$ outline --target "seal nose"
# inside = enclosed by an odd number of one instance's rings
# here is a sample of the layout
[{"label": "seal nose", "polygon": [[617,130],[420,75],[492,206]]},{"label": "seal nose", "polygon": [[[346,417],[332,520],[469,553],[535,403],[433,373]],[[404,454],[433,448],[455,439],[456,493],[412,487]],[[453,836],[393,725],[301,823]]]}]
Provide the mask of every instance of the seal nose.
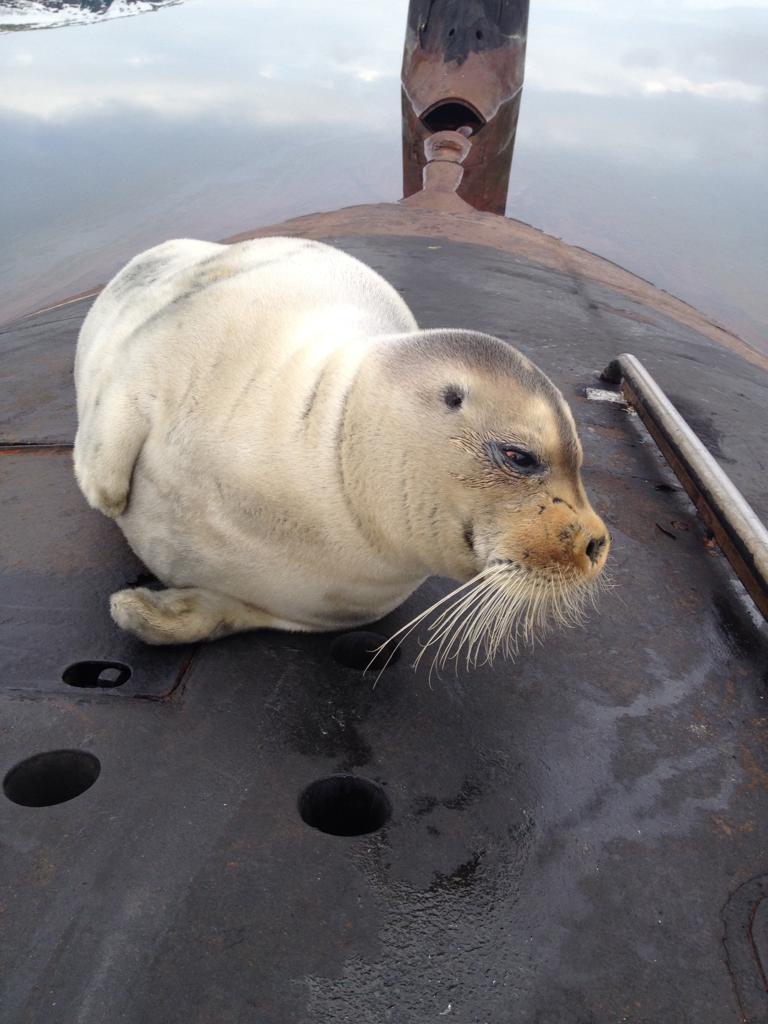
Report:
[{"label": "seal nose", "polygon": [[608,538],[606,533],[596,537],[591,536],[588,541],[585,548],[585,553],[590,562],[593,567],[597,567],[599,562],[604,559],[608,542]]}]

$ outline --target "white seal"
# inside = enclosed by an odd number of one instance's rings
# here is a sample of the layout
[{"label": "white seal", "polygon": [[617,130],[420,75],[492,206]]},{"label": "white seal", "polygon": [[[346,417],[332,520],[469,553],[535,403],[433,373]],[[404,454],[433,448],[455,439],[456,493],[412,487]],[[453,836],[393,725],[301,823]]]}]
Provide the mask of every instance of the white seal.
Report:
[{"label": "white seal", "polygon": [[539,369],[504,341],[469,330],[421,330],[398,293],[368,266],[328,246],[301,239],[268,238],[227,246],[189,240],[169,241],[134,258],[98,296],[81,329],[75,367],[79,423],[74,452],[76,478],[89,503],[118,522],[132,548],[168,590],[130,589],[111,596],[114,621],[150,643],[190,642],[262,627],[308,631],[337,630],[377,620],[398,606],[431,574],[453,577],[463,583],[447,602],[432,637],[445,657],[486,644],[492,651],[552,619],[575,615],[594,586],[610,547],[606,527],[592,509],[580,481],[581,450],[570,411],[559,391]]}]

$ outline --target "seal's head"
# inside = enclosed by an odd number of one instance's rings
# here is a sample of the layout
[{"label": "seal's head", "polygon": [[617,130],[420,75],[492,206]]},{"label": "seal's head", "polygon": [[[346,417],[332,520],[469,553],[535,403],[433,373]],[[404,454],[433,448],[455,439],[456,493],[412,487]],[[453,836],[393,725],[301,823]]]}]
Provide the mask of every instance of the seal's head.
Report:
[{"label": "seal's head", "polygon": [[[544,373],[506,342],[476,332],[418,331],[382,348],[377,356],[379,451],[390,467],[383,473],[378,459],[379,494],[397,495],[400,515],[389,500],[379,500],[381,529],[386,530],[385,519],[398,525],[400,542],[411,558],[421,558],[427,571],[468,581],[442,602],[438,619],[429,626],[441,660],[465,650],[475,658],[479,649],[513,651],[521,635],[528,639],[541,634],[551,621],[576,622],[594,594],[609,551],[610,539],[606,525],[591,507],[580,478],[582,452],[572,415],[561,393]],[[391,451],[393,425],[396,437],[407,438],[406,453]]]}]

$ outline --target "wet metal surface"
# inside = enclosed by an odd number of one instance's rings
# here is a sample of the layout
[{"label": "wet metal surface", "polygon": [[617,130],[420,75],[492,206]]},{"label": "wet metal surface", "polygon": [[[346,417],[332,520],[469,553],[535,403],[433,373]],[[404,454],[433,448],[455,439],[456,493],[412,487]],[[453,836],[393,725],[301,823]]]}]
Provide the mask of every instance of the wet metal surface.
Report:
[{"label": "wet metal surface", "polygon": [[88,298],[0,329],[0,351],[3,357],[0,372],[3,399],[0,405],[0,444],[33,443],[72,443],[76,427],[76,417],[72,371],[72,355],[81,323],[93,300]]},{"label": "wet metal surface", "polygon": [[[415,643],[378,680],[340,659],[337,638],[254,632],[182,652],[135,647],[108,625],[107,593],[141,571],[111,524],[86,508],[71,482],[67,455],[22,453],[0,457],[3,520],[2,775],[36,752],[83,750],[99,760],[101,773],[85,793],[56,806],[30,807],[0,800],[2,1019],[5,1024],[146,1024],[368,1024],[424,1022],[574,1024],[725,1024],[765,1020],[763,889],[753,883],[768,871],[768,644],[730,572],[641,423],[619,405],[585,397],[610,358],[629,348],[712,423],[730,476],[765,516],[765,484],[754,463],[765,428],[766,375],[683,325],[606,288],[489,248],[429,239],[357,236],[332,240],[376,268],[402,292],[423,326],[470,326],[510,339],[554,377],[573,406],[585,448],[585,484],[615,538],[611,562],[615,586],[585,629],[560,634],[512,663],[436,679],[410,669]],[[381,828],[352,838],[328,834],[302,820],[298,801],[312,783],[341,773],[357,775],[383,790],[392,815]],[[92,659],[127,664],[134,674],[115,689],[75,688],[60,679],[64,666]],[[448,588],[447,581],[435,580],[371,632],[387,635]],[[57,366],[37,385],[67,407]],[[160,702],[125,698],[149,685],[171,695]],[[45,344],[64,358],[51,322]],[[14,333],[0,336],[11,348],[25,341]]]}]

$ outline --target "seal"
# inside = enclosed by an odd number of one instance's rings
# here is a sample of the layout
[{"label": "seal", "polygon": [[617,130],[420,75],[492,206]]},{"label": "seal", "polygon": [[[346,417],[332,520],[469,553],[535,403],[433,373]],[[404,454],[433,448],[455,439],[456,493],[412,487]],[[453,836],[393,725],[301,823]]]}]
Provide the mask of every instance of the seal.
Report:
[{"label": "seal", "polygon": [[110,598],[113,620],[150,644],[192,642],[258,628],[316,631],[355,627],[381,618],[399,605],[431,574],[459,580],[459,588],[408,625],[411,629],[434,611],[430,640],[443,658],[511,647],[558,619],[569,622],[581,614],[599,579],[611,543],[605,525],[591,507],[580,478],[582,453],[571,412],[557,387],[521,353],[497,338],[470,330],[421,330],[397,291],[363,263],[324,244],[301,239],[268,238],[227,246],[191,240],[172,240],[135,257],[100,293],[81,328],[75,364],[78,419],[73,461],[78,484],[90,505],[116,520],[133,550],[168,589],[123,589]]}]

